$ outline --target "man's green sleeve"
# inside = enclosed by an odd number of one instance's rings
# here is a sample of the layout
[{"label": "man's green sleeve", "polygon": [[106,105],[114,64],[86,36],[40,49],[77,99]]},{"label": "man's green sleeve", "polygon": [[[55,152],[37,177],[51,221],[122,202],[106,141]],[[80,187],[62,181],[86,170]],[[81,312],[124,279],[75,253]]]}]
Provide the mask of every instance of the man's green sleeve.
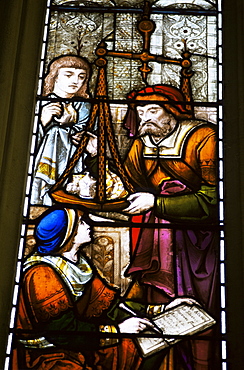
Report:
[{"label": "man's green sleeve", "polygon": [[204,221],[209,222],[216,221],[217,217],[217,194],[216,187],[212,186],[208,186],[204,185],[198,192],[191,194],[168,196],[160,196],[162,195],[156,197],[156,215],[160,217],[174,221]]}]

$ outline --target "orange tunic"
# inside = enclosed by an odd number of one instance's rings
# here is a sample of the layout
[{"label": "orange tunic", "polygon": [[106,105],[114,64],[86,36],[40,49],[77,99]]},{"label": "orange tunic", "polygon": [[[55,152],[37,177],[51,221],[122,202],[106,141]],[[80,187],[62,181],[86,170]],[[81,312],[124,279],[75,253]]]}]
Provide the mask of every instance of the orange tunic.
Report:
[{"label": "orange tunic", "polygon": [[130,177],[136,187],[148,189],[154,188],[159,193],[159,186],[165,178],[176,178],[184,183],[191,189],[195,191],[199,189],[201,184],[212,185],[216,185],[216,136],[214,126],[200,122],[199,126],[194,126],[187,133],[186,137],[178,143],[179,146],[178,151],[170,153],[168,150],[164,155],[165,150],[160,151],[160,148],[163,147],[163,140],[157,148],[156,144],[151,155],[145,152],[145,145],[141,138],[135,140],[125,162],[125,166]]},{"label": "orange tunic", "polygon": [[[214,126],[201,121],[185,121],[180,124],[178,131],[173,139],[167,143],[168,147],[164,146],[164,139],[158,145],[150,143],[149,137],[136,139],[133,144],[124,164],[136,191],[148,191],[157,195],[156,210],[157,215],[168,220],[177,221],[199,221],[216,222],[217,200],[217,194],[216,190],[217,176],[216,139],[216,134]],[[185,186],[184,192],[172,192],[160,194],[165,184],[169,188],[169,181],[176,180]]]},{"label": "orange tunic", "polygon": [[[36,264],[25,273],[20,294],[19,307],[16,328],[19,332],[18,337],[18,344],[14,351],[12,370],[23,369],[53,370],[68,369],[78,370],[85,369],[101,369],[122,370],[137,369],[141,361],[133,342],[128,339],[122,340],[121,344],[115,346],[110,343],[110,348],[99,349],[100,338],[90,334],[98,331],[100,324],[110,322],[106,318],[106,310],[112,306],[116,296],[116,290],[108,286],[97,276],[87,283],[82,297],[75,302],[65,283],[54,269],[46,264]],[[73,330],[71,326],[75,326],[74,334],[70,338],[71,345],[62,345],[60,341],[66,330]],[[60,337],[47,333],[50,327],[57,330],[62,330]],[[119,355],[121,359],[120,366],[117,365]],[[69,318],[75,316],[75,320],[71,319],[69,326]],[[33,349],[29,339],[33,340]],[[56,326],[51,326],[54,321]],[[124,359],[128,358],[128,362]]]}]

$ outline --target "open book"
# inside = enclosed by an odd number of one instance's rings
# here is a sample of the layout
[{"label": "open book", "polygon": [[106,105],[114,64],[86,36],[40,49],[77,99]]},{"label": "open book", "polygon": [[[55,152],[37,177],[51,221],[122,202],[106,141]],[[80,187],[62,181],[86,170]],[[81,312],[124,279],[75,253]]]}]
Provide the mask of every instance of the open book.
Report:
[{"label": "open book", "polygon": [[[157,329],[162,332],[162,338],[158,337],[153,338],[151,337],[139,337],[136,339],[141,350],[143,357],[145,357],[176,343],[183,339],[187,335],[192,335],[201,332],[215,324],[216,322],[203,308],[197,305],[191,305],[183,303],[159,315],[155,316],[151,319]],[[150,334],[156,334],[152,331],[148,330],[143,333]]]}]

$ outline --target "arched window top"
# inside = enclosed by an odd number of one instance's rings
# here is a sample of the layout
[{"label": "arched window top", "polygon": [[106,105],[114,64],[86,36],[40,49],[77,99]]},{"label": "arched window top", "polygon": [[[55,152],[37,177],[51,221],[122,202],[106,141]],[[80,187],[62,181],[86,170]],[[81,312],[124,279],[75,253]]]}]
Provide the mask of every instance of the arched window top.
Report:
[{"label": "arched window top", "polygon": [[176,1],[172,0],[158,0],[153,3],[153,7],[168,7],[172,8],[201,9],[212,10],[216,9],[216,0],[211,1],[207,0],[180,0]]},{"label": "arched window top", "polygon": [[89,1],[73,0],[53,0],[52,4],[54,5],[75,6],[93,6],[91,5],[100,6],[113,6],[115,5],[113,1],[107,0],[98,0],[94,1],[88,0]]},{"label": "arched window top", "polygon": [[[151,3],[153,7],[158,8],[162,8],[169,7],[174,9],[179,8],[191,9],[195,9],[216,10],[216,0],[180,0],[176,1],[172,0],[150,0],[149,3]],[[89,0],[85,1],[77,0],[53,0],[53,5],[76,6],[109,6],[114,7],[112,6],[131,7],[140,7],[140,4],[143,4],[143,1],[131,0],[94,0],[96,1]]]}]

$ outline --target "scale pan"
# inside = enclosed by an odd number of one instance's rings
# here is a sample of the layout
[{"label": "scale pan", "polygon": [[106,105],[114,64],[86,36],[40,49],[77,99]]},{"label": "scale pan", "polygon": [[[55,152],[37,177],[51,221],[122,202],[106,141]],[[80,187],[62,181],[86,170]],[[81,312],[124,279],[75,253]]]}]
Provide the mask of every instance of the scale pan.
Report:
[{"label": "scale pan", "polygon": [[59,203],[72,204],[77,206],[81,206],[87,208],[88,210],[107,211],[117,211],[122,210],[127,207],[129,203],[125,198],[123,199],[119,199],[107,200],[104,202],[99,202],[95,199],[91,199],[81,198],[73,194],[67,193],[65,191],[61,190],[56,190],[58,191],[55,191],[50,194],[53,199],[57,202]]}]

